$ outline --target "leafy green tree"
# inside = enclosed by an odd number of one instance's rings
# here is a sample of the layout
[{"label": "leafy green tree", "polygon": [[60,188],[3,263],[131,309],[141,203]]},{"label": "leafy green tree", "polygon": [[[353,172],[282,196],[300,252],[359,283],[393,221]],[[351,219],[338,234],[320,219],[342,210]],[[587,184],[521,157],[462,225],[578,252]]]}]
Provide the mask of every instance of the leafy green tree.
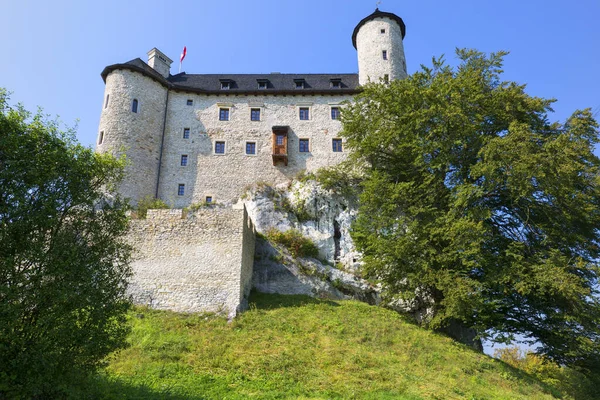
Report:
[{"label": "leafy green tree", "polygon": [[588,368],[597,366],[600,353],[600,305],[598,301],[598,272],[600,213],[600,160],[592,153],[599,136],[598,127],[589,110],[577,111],[563,124],[549,122],[548,117],[553,101],[526,95],[524,85],[500,80],[504,51],[488,56],[473,50],[457,50],[460,65],[453,69],[441,59],[434,59],[432,68],[425,67],[406,79],[390,83],[368,85],[343,114],[343,133],[352,152],[352,164],[360,163],[364,170],[359,212],[352,236],[365,256],[366,272],[382,282],[389,297],[412,298],[418,296],[429,300],[433,315],[422,323],[437,329],[456,322],[472,327],[481,337],[507,343],[518,334],[540,345],[538,351],[556,362]]},{"label": "leafy green tree", "polygon": [[61,132],[57,122],[49,121],[39,112],[33,116],[22,108],[9,106],[6,91],[0,92],[0,398],[54,398],[68,390],[69,385],[94,370],[108,353],[123,345],[127,332],[124,321],[128,303],[125,295],[126,279],[130,274],[128,263],[130,248],[122,239],[127,227],[126,206],[115,196],[109,202],[106,197],[122,174],[122,162],[105,155],[100,155],[76,143],[72,132]]}]

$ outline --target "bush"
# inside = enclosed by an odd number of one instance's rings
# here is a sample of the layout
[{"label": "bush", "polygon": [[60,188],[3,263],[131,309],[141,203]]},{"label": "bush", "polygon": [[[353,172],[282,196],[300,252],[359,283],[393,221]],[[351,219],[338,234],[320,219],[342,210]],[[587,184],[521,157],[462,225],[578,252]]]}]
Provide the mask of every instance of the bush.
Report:
[{"label": "bush", "polygon": [[295,229],[291,229],[285,232],[282,232],[275,229],[272,229],[267,232],[267,239],[282,246],[286,247],[295,258],[302,257],[308,257],[317,258],[319,253],[318,249],[314,243],[308,238],[302,235],[302,233]]},{"label": "bush", "polygon": [[112,190],[122,176],[124,162],[105,154],[98,154],[76,143],[72,132],[62,132],[55,121],[49,121],[39,113],[33,117],[21,107],[12,108],[7,103],[6,92],[0,92],[0,219],[0,399],[47,399],[62,398],[69,389],[95,371],[110,352],[124,345],[128,330],[125,319],[129,303],[126,294],[127,279],[130,275],[129,260],[130,248],[123,237],[128,230],[127,207]]},{"label": "bush", "polygon": [[146,196],[138,202],[136,210],[137,217],[142,219],[146,218],[148,209],[170,209],[169,205],[162,200],[155,198],[151,196]]}]

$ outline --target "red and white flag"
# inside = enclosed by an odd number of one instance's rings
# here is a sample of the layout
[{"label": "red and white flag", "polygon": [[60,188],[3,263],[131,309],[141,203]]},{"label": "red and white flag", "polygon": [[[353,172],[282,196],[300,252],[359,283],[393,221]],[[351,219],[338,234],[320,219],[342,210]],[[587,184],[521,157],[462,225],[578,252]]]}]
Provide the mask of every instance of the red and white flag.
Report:
[{"label": "red and white flag", "polygon": [[185,57],[187,52],[186,47],[185,45],[184,47],[180,57],[180,64],[184,59]]}]

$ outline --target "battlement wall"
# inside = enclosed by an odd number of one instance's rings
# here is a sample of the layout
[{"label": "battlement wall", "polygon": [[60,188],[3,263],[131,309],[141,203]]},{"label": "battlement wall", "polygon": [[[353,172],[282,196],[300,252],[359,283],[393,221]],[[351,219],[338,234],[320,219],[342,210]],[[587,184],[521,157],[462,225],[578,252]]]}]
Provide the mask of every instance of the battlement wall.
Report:
[{"label": "battlement wall", "polygon": [[187,213],[180,209],[166,210],[149,210],[146,220],[132,220],[128,240],[134,248],[132,266],[134,275],[130,281],[129,292],[135,304],[146,305],[156,309],[167,309],[180,312],[219,312],[232,317],[247,306],[247,299],[250,289],[254,255],[255,229],[245,209],[234,209],[215,207]]}]

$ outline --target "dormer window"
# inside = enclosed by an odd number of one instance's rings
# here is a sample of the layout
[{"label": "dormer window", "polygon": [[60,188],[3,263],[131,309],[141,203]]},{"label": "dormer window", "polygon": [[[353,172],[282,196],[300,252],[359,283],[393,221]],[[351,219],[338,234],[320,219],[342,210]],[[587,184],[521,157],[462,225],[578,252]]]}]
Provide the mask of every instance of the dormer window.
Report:
[{"label": "dormer window", "polygon": [[295,87],[297,89],[304,89],[305,87],[305,80],[303,79],[294,79]]},{"label": "dormer window", "polygon": [[257,81],[258,85],[258,89],[260,90],[264,90],[268,88],[268,80],[266,79],[258,79]]},{"label": "dormer window", "polygon": [[231,81],[229,80],[220,80],[221,90],[229,90],[231,87]]},{"label": "dormer window", "polygon": [[333,79],[330,79],[330,87],[334,89],[338,89],[341,88],[341,79],[337,78]]}]

